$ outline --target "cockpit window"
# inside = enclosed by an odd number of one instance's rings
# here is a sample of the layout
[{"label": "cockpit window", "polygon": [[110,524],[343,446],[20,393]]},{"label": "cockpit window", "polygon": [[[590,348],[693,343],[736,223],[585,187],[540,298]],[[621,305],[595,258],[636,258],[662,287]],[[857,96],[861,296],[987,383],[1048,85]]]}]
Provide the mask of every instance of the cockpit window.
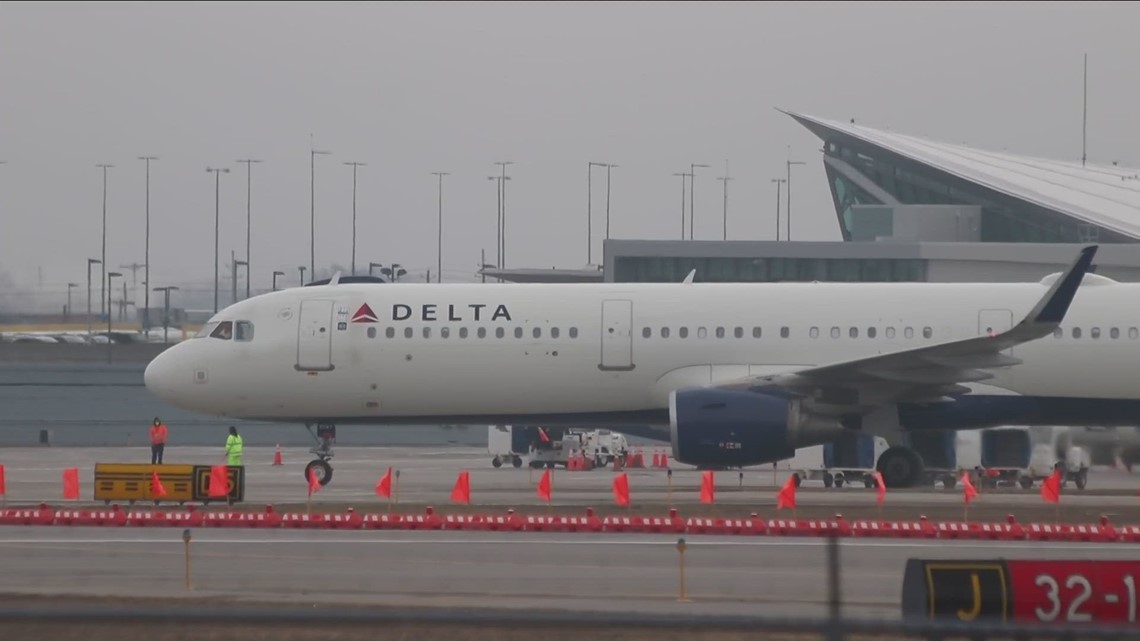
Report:
[{"label": "cockpit window", "polygon": [[210,338],[215,338],[223,340],[230,340],[233,336],[233,325],[232,321],[222,321],[217,326],[210,334]]},{"label": "cockpit window", "polygon": [[252,340],[254,335],[254,327],[252,323],[248,321],[237,321],[235,325],[235,333],[234,340],[247,342]]},{"label": "cockpit window", "polygon": [[201,338],[210,336],[219,323],[215,321],[216,322],[209,322],[203,325],[197,333],[194,338]]}]

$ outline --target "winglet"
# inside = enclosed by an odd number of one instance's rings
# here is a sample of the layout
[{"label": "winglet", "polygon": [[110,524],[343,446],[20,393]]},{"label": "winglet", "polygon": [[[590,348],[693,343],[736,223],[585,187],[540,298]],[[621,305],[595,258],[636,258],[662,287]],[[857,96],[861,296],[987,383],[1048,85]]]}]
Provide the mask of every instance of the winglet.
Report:
[{"label": "winglet", "polygon": [[1098,249],[1095,244],[1082,249],[1079,255],[1072,265],[1055,281],[1050,289],[1022,322],[1025,323],[1055,325],[1060,324],[1066,314],[1085,275],[1090,272],[1093,259]]},{"label": "winglet", "polygon": [[328,283],[329,286],[334,286],[338,284],[341,276],[341,271],[337,270]]},{"label": "winglet", "polygon": [[684,279],[682,282],[684,284],[691,284],[693,281],[696,273],[696,269],[692,269]]}]

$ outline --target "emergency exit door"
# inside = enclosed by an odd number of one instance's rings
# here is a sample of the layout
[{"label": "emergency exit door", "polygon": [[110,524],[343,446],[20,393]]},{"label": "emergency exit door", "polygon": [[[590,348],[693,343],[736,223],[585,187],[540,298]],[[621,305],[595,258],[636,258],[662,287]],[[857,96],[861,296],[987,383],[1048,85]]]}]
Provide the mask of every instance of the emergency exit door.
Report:
[{"label": "emergency exit door", "polygon": [[607,300],[602,303],[601,361],[599,368],[603,370],[632,370],[634,366],[632,360],[632,301],[626,300]]},{"label": "emergency exit door", "polygon": [[302,302],[299,317],[297,356],[296,369],[306,371],[325,371],[334,369],[331,360],[331,347],[333,300],[307,300]]}]

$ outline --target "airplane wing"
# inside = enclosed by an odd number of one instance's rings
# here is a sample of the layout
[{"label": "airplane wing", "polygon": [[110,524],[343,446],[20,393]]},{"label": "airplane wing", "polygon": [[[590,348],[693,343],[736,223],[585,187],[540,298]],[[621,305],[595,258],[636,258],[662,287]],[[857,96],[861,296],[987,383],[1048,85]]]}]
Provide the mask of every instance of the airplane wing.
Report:
[{"label": "airplane wing", "polygon": [[1020,360],[1001,353],[1005,349],[1049,335],[1060,325],[1085,275],[1090,268],[1098,246],[1090,246],[1082,249],[1076,260],[1054,283],[1038,303],[1017,325],[1000,334],[963,339],[771,375],[747,377],[719,384],[719,388],[756,390],[775,386],[797,395],[811,398],[823,406],[832,406],[838,412],[868,409],[882,403],[903,400],[948,400],[946,395],[969,391],[961,384],[991,379],[993,374],[985,370],[1016,365]]}]

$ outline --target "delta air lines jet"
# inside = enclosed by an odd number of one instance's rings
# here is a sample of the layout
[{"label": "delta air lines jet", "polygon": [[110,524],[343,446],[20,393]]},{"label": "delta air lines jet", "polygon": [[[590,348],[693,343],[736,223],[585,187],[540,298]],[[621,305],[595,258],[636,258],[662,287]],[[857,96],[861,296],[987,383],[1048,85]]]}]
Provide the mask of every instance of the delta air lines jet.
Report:
[{"label": "delta air lines jet", "polygon": [[[925,463],[903,438],[909,430],[980,428],[1006,424],[1095,425],[1135,424],[1140,408],[1140,288],[1090,273],[1096,246],[1089,246],[1062,272],[1033,283],[692,283],[692,273],[685,283],[527,284],[387,284],[369,277],[341,277],[243,300],[215,314],[196,337],[163,351],[145,370],[146,388],[168,403],[191,411],[232,418],[320,424],[444,423],[651,426],[657,439],[670,442],[675,460],[701,466],[746,466],[786,459],[798,448],[829,442],[852,430],[883,436],[892,445],[876,462],[887,483],[898,488],[918,482]],[[310,466],[324,483],[331,478],[329,442],[322,442]]]}]

